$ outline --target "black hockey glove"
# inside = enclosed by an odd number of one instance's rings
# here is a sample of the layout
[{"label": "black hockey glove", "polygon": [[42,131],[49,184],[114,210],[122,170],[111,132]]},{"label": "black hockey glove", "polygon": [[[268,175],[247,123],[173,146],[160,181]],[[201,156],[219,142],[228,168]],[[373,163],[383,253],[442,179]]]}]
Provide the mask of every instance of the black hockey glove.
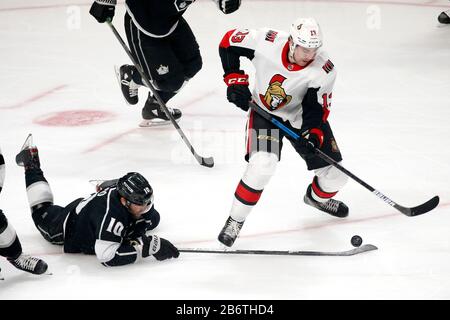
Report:
[{"label": "black hockey glove", "polygon": [[214,0],[217,4],[219,8],[223,13],[227,14],[235,12],[239,8],[241,4],[241,0]]},{"label": "black hockey glove", "polygon": [[96,0],[92,5],[89,12],[99,23],[103,23],[105,22],[109,19],[112,21],[115,11],[116,0]]},{"label": "black hockey glove", "polygon": [[172,243],[165,239],[154,235],[152,236],[143,236],[141,241],[142,247],[142,257],[144,258],[153,255],[156,259],[160,261],[172,258],[178,258],[179,254],[178,250]]},{"label": "black hockey glove", "polygon": [[323,143],[323,132],[317,128],[313,128],[302,133],[302,137],[294,142],[294,146],[297,152],[302,156],[307,159],[313,157],[315,153],[315,148],[320,148]]},{"label": "black hockey glove", "polygon": [[224,77],[224,80],[228,87],[227,90],[227,97],[228,101],[234,104],[240,108],[244,111],[248,111],[249,107],[249,103],[252,97],[251,93],[249,89],[248,75],[240,71],[238,74],[238,72],[226,74]]}]

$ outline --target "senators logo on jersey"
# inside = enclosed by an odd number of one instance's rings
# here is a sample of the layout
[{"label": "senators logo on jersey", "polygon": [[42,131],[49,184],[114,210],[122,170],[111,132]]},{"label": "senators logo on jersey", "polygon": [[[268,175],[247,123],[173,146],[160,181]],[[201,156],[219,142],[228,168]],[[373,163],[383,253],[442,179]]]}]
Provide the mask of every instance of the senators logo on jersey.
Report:
[{"label": "senators logo on jersey", "polygon": [[274,111],[284,106],[290,102],[292,98],[292,96],[286,94],[285,89],[281,86],[286,78],[280,74],[276,74],[270,79],[269,86],[265,94],[266,95],[259,94],[260,99],[263,105],[271,111]]}]

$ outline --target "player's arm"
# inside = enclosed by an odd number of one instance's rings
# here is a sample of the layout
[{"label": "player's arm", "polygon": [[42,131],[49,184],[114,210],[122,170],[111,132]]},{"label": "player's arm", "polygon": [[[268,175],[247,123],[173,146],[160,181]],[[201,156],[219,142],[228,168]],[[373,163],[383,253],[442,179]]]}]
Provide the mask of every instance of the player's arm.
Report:
[{"label": "player's arm", "polygon": [[332,92],[336,77],[336,71],[333,67],[328,73],[324,72],[317,80],[312,82],[305,95],[302,102],[303,113],[302,115],[303,121],[301,131],[303,137],[310,143],[308,147],[312,146],[315,147],[321,147],[324,138],[323,135],[322,126],[327,120],[330,110],[331,104]]},{"label": "player's arm", "polygon": [[251,93],[249,89],[248,75],[244,71],[240,69],[240,58],[245,57],[251,60],[254,58],[258,40],[259,32],[255,30],[241,29],[234,29],[226,33],[219,46],[219,52],[224,72],[224,81],[227,86],[227,100],[246,112],[249,108],[248,104],[251,99]]},{"label": "player's arm", "polygon": [[155,229],[159,225],[160,219],[160,215],[158,211],[153,207],[146,213],[129,228],[125,237],[127,239],[135,239],[141,236],[146,234],[146,232]]},{"label": "player's arm", "polygon": [[119,266],[133,263],[142,258],[153,256],[158,260],[162,260],[174,257],[178,257],[179,253],[175,246],[168,241],[155,235],[151,236],[143,235],[131,241],[126,237],[127,233],[127,227],[125,219],[121,215],[120,211],[115,207],[113,202],[109,199],[110,189],[108,196],[109,205],[108,210],[103,217],[102,221],[98,221],[97,238],[95,244],[95,253],[100,262],[105,266]]}]

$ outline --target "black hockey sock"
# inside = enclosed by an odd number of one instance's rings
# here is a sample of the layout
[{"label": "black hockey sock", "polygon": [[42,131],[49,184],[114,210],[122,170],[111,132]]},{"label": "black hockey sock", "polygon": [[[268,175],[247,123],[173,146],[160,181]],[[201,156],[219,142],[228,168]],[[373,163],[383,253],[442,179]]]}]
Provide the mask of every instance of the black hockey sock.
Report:
[{"label": "black hockey sock", "polygon": [[46,178],[44,176],[43,171],[39,168],[31,168],[25,170],[25,176],[26,186],[27,188],[31,185],[36,182],[42,181],[47,182]]},{"label": "black hockey sock", "polygon": [[21,244],[18,237],[16,236],[13,243],[8,247],[6,248],[0,248],[0,256],[2,256],[7,258],[10,260],[14,260],[22,254],[22,249]]},{"label": "black hockey sock", "polygon": [[8,221],[6,217],[0,209],[0,256],[16,259],[22,252],[22,248],[19,240],[13,229],[9,226]]}]

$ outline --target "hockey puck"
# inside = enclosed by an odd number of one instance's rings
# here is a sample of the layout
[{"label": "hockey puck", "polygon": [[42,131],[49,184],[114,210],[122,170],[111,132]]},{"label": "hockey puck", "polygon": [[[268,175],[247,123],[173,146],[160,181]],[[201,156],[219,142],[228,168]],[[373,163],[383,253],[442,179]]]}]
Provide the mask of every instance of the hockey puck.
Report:
[{"label": "hockey puck", "polygon": [[351,239],[351,244],[355,247],[357,247],[361,246],[361,245],[363,241],[361,237],[357,235],[354,235]]}]

